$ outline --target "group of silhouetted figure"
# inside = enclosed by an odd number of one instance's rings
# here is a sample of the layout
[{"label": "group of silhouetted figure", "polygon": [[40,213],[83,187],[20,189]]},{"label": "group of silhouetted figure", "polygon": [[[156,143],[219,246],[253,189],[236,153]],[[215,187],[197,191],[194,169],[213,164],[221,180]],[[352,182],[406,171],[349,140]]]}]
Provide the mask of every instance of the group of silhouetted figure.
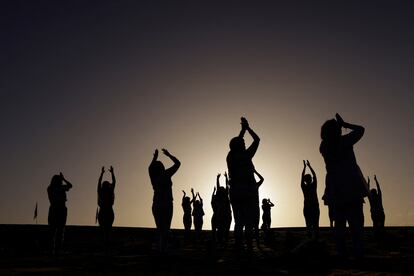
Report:
[{"label": "group of silhouetted figure", "polygon": [[[363,206],[365,196],[369,198],[372,219],[376,237],[381,238],[384,233],[385,216],[382,201],[382,193],[376,176],[374,177],[377,189],[369,189],[370,180],[366,181],[356,160],[353,147],[364,135],[364,127],[346,122],[336,113],[336,118],[327,121],[322,125],[320,151],[326,166],[325,190],[321,200],[328,206],[330,225],[334,230],[337,251],[340,256],[346,256],[346,224],[348,223],[352,237],[354,257],[359,258],[363,256],[363,237],[364,221]],[[262,224],[259,228],[260,220],[260,209],[259,188],[265,180],[256,169],[252,160],[259,146],[260,138],[253,130],[246,119],[242,117],[240,134],[231,139],[229,145],[230,149],[226,158],[227,170],[224,174],[225,186],[221,186],[220,181],[221,173],[217,176],[211,199],[213,214],[211,220],[212,240],[225,247],[229,240],[230,226],[234,218],[234,249],[239,250],[252,250],[253,239],[259,244],[259,229],[266,235],[271,231],[271,209],[274,205],[269,198],[262,199]],[[174,165],[168,168],[158,159],[159,151],[156,149],[148,169],[150,179],[153,189],[152,211],[158,234],[158,251],[165,253],[168,248],[168,240],[173,214],[173,205],[172,178],[181,165],[180,161],[166,149],[162,149],[163,154],[170,158]],[[73,187],[60,172],[60,175],[54,175],[47,190],[50,203],[48,219],[53,239],[53,253],[58,254],[62,243],[67,214],[66,201],[66,193]],[[309,161],[303,159],[303,170],[301,176],[301,187],[304,198],[303,213],[305,220],[308,238],[318,240],[320,211],[317,190],[317,179],[316,174]],[[103,166],[99,177],[97,191],[98,199],[97,221],[104,234],[104,242],[108,241],[114,219],[113,203],[116,179],[112,165],[109,170],[113,182],[101,181],[106,170]],[[189,237],[193,224],[196,240],[200,240],[202,234],[204,211],[202,197],[191,188],[191,199],[183,189],[182,206],[185,237]],[[253,138],[252,142],[247,148],[244,139],[246,132]],[[348,134],[342,135],[342,127],[351,130]],[[308,167],[310,174],[305,173]]]}]

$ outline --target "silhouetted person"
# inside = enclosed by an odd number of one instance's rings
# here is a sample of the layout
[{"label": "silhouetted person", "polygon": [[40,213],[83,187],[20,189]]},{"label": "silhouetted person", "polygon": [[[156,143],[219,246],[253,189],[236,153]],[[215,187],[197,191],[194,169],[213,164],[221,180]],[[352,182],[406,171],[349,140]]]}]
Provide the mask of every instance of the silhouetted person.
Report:
[{"label": "silhouetted person", "polygon": [[66,203],[67,199],[66,192],[72,188],[72,184],[65,179],[62,173],[52,176],[51,182],[47,189],[48,196],[50,203],[49,211],[48,216],[48,223],[51,229],[53,244],[52,255],[58,255],[60,251],[62,244],[64,236],[64,229],[66,224],[67,216],[67,212]]},{"label": "silhouetted person", "polygon": [[268,233],[271,227],[271,208],[275,206],[274,205],[270,200],[271,199],[264,199],[266,198],[262,199],[262,212],[263,210],[262,219],[262,225],[261,227],[265,233]]},{"label": "silhouetted person", "polygon": [[259,187],[263,184],[264,180],[263,176],[256,171],[256,169],[254,169],[254,173],[259,177],[259,181],[256,183],[255,204],[254,208],[253,208],[249,211],[253,212],[254,220],[254,227],[253,231],[254,233],[254,237],[256,241],[257,246],[259,246],[260,241],[259,240],[260,235],[259,234],[260,214],[260,206],[259,191]]},{"label": "silhouetted person", "polygon": [[[354,152],[353,147],[362,137],[364,133],[364,127],[344,122],[340,116],[336,113],[336,120],[332,119],[327,121],[322,125],[321,132],[322,141],[320,146],[320,150],[325,162],[327,172],[326,177],[325,198],[334,215],[336,242],[339,255],[345,257],[346,255],[345,237],[346,223],[348,222],[351,232],[353,242],[354,256],[358,258],[363,256],[363,234],[364,218],[363,209],[364,197],[367,196],[367,187],[361,171],[357,164]],[[342,136],[342,127],[352,130],[347,134]]]},{"label": "silhouetted person", "polygon": [[[315,172],[308,161],[303,160],[304,167],[302,172],[301,181],[301,187],[304,197],[304,205],[303,212],[305,219],[308,235],[309,238],[317,239],[319,232],[319,222],[320,212],[318,199],[317,194],[317,178]],[[306,166],[308,166],[312,174],[305,174]]]},{"label": "silhouetted person", "polygon": [[[201,237],[201,233],[203,224],[204,209],[203,211],[203,201],[201,197],[198,192],[196,193],[198,194],[194,195],[194,191],[192,188],[191,190],[193,197],[193,214],[192,212],[193,218],[196,239],[197,242]],[[196,198],[198,197],[199,199]]]},{"label": "silhouetted person", "polygon": [[183,217],[183,222],[185,230],[185,235],[188,239],[191,230],[192,220],[192,209],[191,205],[193,201],[187,196],[186,195],[185,191],[183,190],[182,204],[183,212],[184,212]]},{"label": "silhouetted person", "polygon": [[[382,202],[382,192],[378,181],[376,175],[374,175],[374,181],[375,179],[377,189],[373,188],[374,189],[370,189],[369,199],[371,216],[373,224],[374,232],[377,239],[380,240],[383,238],[384,230],[385,219],[385,215]],[[370,181],[368,177],[368,186],[369,188]]]},{"label": "silhouetted person", "polygon": [[[230,142],[230,150],[226,159],[228,168],[230,187],[230,199],[233,211],[235,223],[234,231],[235,239],[235,245],[237,249],[243,249],[243,230],[245,227],[245,236],[248,249],[252,249],[252,233],[255,222],[254,212],[248,211],[255,208],[256,194],[256,181],[254,177],[254,166],[252,160],[258,148],[260,140],[259,136],[251,129],[246,119],[242,117],[241,120],[241,131],[239,136],[232,138]],[[246,131],[252,136],[253,140],[252,144],[246,149],[244,140],[243,138]]]},{"label": "silhouetted person", "polygon": [[211,199],[211,204],[213,212],[211,220],[212,234],[213,241],[216,241],[217,236],[216,238],[218,227],[217,222],[218,210],[219,199],[218,198],[217,191],[220,187],[219,181],[220,175],[220,173],[219,173],[216,178],[216,186],[214,186],[214,187]]},{"label": "silhouetted person", "polygon": [[168,243],[168,236],[171,224],[173,213],[172,178],[179,168],[181,163],[176,157],[169,153],[166,149],[162,149],[163,153],[175,163],[170,168],[166,169],[161,161],[158,161],[158,150],[156,149],[154,153],[152,161],[149,167],[149,174],[154,192],[152,210],[159,236],[159,250],[163,253],[166,251]]},{"label": "silhouetted person", "polygon": [[215,237],[220,244],[224,246],[227,244],[230,226],[232,218],[230,202],[229,197],[229,185],[228,180],[227,173],[225,173],[226,187],[220,186],[220,180],[219,182],[220,173],[217,177],[216,184],[216,193],[214,197],[214,224],[216,231],[216,235]]},{"label": "silhouetted person", "polygon": [[98,196],[98,204],[99,208],[98,217],[99,226],[103,231],[104,236],[105,250],[107,250],[110,242],[110,234],[112,227],[114,219],[114,214],[113,207],[115,194],[114,193],[116,181],[113,168],[112,165],[109,170],[111,174],[112,182],[106,181],[102,182],[102,178],[106,168],[102,167],[100,176],[98,182],[97,192]]}]

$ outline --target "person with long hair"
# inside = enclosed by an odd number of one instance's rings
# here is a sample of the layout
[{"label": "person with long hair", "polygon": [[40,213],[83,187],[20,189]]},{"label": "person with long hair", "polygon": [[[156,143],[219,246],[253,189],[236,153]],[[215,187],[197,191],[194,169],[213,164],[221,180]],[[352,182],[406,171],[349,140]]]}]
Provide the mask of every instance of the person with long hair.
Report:
[{"label": "person with long hair", "polygon": [[62,172],[59,173],[61,174],[52,176],[51,182],[47,189],[48,196],[50,204],[48,215],[48,223],[51,231],[52,241],[52,255],[59,255],[63,241],[64,237],[64,229],[66,224],[67,216],[67,209],[66,205],[67,197],[66,192],[72,188],[72,184],[63,176]]},{"label": "person with long hair", "polygon": [[[309,161],[303,160],[304,167],[302,172],[301,179],[301,187],[304,197],[304,205],[303,212],[305,219],[306,226],[309,238],[317,239],[319,234],[319,224],[320,212],[318,199],[317,194],[317,179],[316,174]],[[306,168],[308,166],[312,174],[305,174]]]},{"label": "person with long hair", "polygon": [[[376,183],[376,189],[374,188],[370,189],[369,196],[371,219],[372,219],[374,232],[377,239],[380,242],[383,237],[384,233],[385,215],[385,214],[382,201],[382,191],[376,175],[374,175],[374,179]],[[368,179],[368,188],[370,184],[370,182],[369,177]]]},{"label": "person with long hair", "polygon": [[[364,199],[367,195],[367,185],[360,168],[357,163],[354,151],[354,145],[363,137],[365,129],[362,126],[345,122],[339,114],[336,114],[336,120],[332,119],[325,122],[321,128],[321,138],[320,151],[326,164],[326,174],[324,199],[332,210],[335,222],[334,229],[338,254],[342,257],[346,257],[345,234],[347,221],[351,230],[353,245],[353,256],[360,259],[363,255],[363,234],[364,220],[363,207]],[[342,135],[342,128],[346,128],[351,130],[349,134]]]},{"label": "person with long hair", "polygon": [[114,220],[114,213],[113,208],[115,193],[114,193],[116,181],[112,165],[109,170],[111,174],[112,182],[106,181],[102,182],[102,179],[105,172],[105,167],[102,167],[100,176],[98,180],[97,192],[98,198],[98,208],[99,206],[98,219],[99,225],[103,232],[104,238],[105,250],[107,250],[110,242],[110,234]]},{"label": "person with long hair", "polygon": [[159,250],[161,253],[165,253],[167,249],[169,232],[171,227],[171,223],[173,214],[173,203],[172,186],[173,184],[171,178],[176,173],[180,166],[181,162],[166,149],[162,149],[163,153],[172,160],[174,164],[169,168],[165,170],[164,164],[158,160],[158,150],[156,149],[149,167],[149,174],[154,193],[153,198],[152,211],[156,225],[159,237]]},{"label": "person with long hair", "polygon": [[[247,249],[252,250],[252,239],[255,220],[254,214],[251,210],[256,208],[256,196],[257,190],[256,181],[254,175],[254,166],[252,160],[258,148],[260,140],[259,136],[251,129],[246,118],[242,117],[241,120],[241,130],[238,136],[231,139],[229,146],[231,147],[226,159],[228,170],[230,186],[230,201],[232,206],[235,224],[234,230],[235,242],[235,246],[238,251],[244,248],[243,231],[245,235],[245,244],[247,245]],[[246,131],[252,136],[253,140],[252,144],[246,149],[244,138],[243,138]]]},{"label": "person with long hair", "polygon": [[191,230],[192,220],[192,209],[191,205],[193,201],[191,200],[189,196],[187,196],[185,191],[183,189],[182,205],[181,203],[184,215],[183,213],[183,221],[185,232],[185,237],[188,238]]}]

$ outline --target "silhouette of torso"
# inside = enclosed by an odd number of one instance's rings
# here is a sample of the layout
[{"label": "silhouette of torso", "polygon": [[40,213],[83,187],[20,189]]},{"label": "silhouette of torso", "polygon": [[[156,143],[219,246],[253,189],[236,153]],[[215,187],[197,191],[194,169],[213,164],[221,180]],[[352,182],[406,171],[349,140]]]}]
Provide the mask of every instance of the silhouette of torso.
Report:
[{"label": "silhouette of torso", "polygon": [[227,157],[227,163],[229,172],[230,182],[230,190],[246,191],[251,192],[255,195],[256,183],[254,176],[254,168],[252,158],[248,152],[249,151],[244,151],[238,152],[230,151]]},{"label": "silhouette of torso", "polygon": [[379,213],[384,211],[382,203],[382,197],[377,194],[372,194],[370,198],[370,202],[371,212],[376,213],[378,212]]},{"label": "silhouette of torso", "polygon": [[112,207],[114,203],[114,188],[111,184],[111,187],[101,188],[99,189],[98,196],[98,204],[100,208],[112,208]]},{"label": "silhouette of torso", "polygon": [[326,180],[326,188],[325,193],[327,201],[336,204],[342,204],[351,201],[364,201],[363,199],[366,195],[365,183],[363,181],[361,170],[357,164],[353,148],[353,144],[357,141],[349,134],[340,137],[337,143],[329,145],[323,140],[320,146],[320,151],[324,159],[327,171]]},{"label": "silhouette of torso", "polygon": [[164,173],[159,176],[151,180],[154,192],[153,201],[154,204],[158,205],[167,204],[171,204],[173,200],[172,191],[172,184],[171,177],[166,173]]},{"label": "silhouette of torso", "polygon": [[53,186],[49,186],[47,189],[49,200],[51,205],[61,206],[65,206],[66,200],[67,202],[66,191],[67,191],[66,187],[65,187],[61,185],[57,185]]},{"label": "silhouette of torso", "polygon": [[317,188],[314,181],[313,181],[310,183],[306,184],[304,183],[301,185],[304,196],[304,204],[305,206],[318,204],[317,189]]}]

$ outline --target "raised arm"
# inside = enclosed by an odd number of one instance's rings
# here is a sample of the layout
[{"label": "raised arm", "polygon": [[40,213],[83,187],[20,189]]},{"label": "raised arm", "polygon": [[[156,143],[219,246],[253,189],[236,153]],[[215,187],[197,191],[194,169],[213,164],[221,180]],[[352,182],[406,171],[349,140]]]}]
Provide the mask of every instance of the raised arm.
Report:
[{"label": "raised arm", "polygon": [[111,165],[109,170],[111,174],[112,182],[113,187],[115,187],[116,183],[116,180],[113,167]]},{"label": "raised arm", "polygon": [[336,114],[336,119],[340,126],[344,128],[347,128],[352,130],[349,134],[345,135],[344,136],[348,142],[352,145],[356,143],[361,139],[364,134],[365,128],[359,125],[348,123],[343,120],[341,116],[337,113]]},{"label": "raised arm", "polygon": [[304,159],[303,161],[303,166],[304,164],[303,170],[301,176],[301,187],[303,187],[304,183],[304,177],[306,169],[306,163]]},{"label": "raised arm", "polygon": [[184,190],[182,190],[183,194],[183,195],[182,199],[183,201],[186,196],[186,194]]},{"label": "raised arm", "polygon": [[194,193],[194,189],[192,188],[191,187],[192,198],[191,202],[194,202],[196,197]]},{"label": "raised arm", "polygon": [[158,152],[159,154],[158,149],[155,149],[153,156],[153,158],[151,162],[152,163],[156,161],[157,161],[158,157]]},{"label": "raised arm", "polygon": [[242,123],[250,135],[252,136],[253,140],[252,144],[247,148],[247,151],[251,159],[254,156],[258,148],[260,140],[259,136],[251,129],[247,121],[243,116],[242,119]]},{"label": "raised arm", "polygon": [[382,192],[377,178],[375,174],[374,176],[374,180],[375,180],[378,192],[378,194],[381,198],[382,196]]},{"label": "raised arm", "polygon": [[243,138],[248,127],[248,125],[247,120],[243,117],[241,117],[241,130],[238,137],[241,138]]},{"label": "raised arm", "polygon": [[63,182],[65,182],[65,186],[64,187],[66,191],[67,191],[73,187],[73,186],[70,182],[66,180],[62,173],[63,172],[60,172],[60,176],[61,176]]},{"label": "raised arm", "polygon": [[257,187],[260,187],[264,181],[264,179],[262,175],[255,170],[257,169],[254,169],[254,173],[259,177],[259,181],[257,183]]},{"label": "raised arm", "polygon": [[198,196],[200,200],[201,206],[203,206],[203,200],[198,192],[197,191],[197,196]]},{"label": "raised arm", "polygon": [[174,175],[177,171],[181,164],[179,160],[174,156],[167,151],[169,150],[163,149],[162,148],[163,153],[168,157],[174,162],[173,166],[172,166],[166,170],[166,172],[170,177]]},{"label": "raised arm", "polygon": [[310,163],[307,159],[307,165],[309,168],[312,174],[314,185],[317,186],[317,178],[316,174],[314,170],[310,164]]},{"label": "raised arm", "polygon": [[274,207],[274,204],[270,201],[270,197],[268,200],[268,202],[270,207]]},{"label": "raised arm", "polygon": [[229,181],[228,178],[227,172],[224,173],[225,179],[226,187],[227,191],[230,187]]},{"label": "raised arm", "polygon": [[101,170],[101,173],[99,177],[98,182],[97,190],[99,193],[99,191],[101,187],[103,175],[105,171],[104,165]]},{"label": "raised arm", "polygon": [[220,187],[220,183],[219,179],[221,175],[220,172],[217,176],[216,181],[216,185],[217,191]]}]

